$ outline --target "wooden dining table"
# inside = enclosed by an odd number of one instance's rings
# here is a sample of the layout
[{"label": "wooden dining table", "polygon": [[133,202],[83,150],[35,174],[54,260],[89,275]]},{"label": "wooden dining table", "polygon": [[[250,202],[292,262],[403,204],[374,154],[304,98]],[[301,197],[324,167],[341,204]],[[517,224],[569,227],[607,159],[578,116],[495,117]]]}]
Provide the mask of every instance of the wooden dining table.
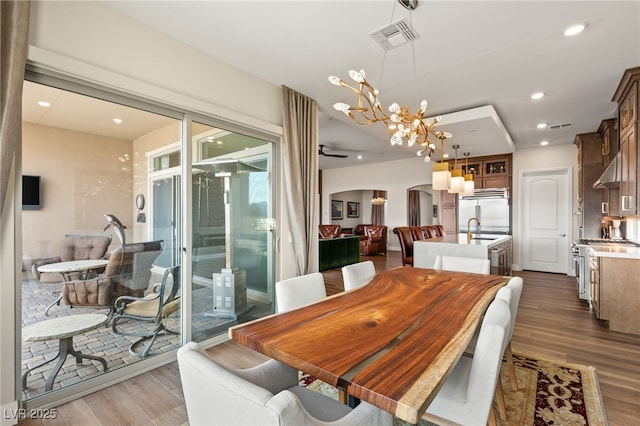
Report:
[{"label": "wooden dining table", "polygon": [[288,312],[276,314],[229,328],[229,335],[232,340],[328,383],[343,388],[351,396],[379,407],[410,423],[418,423],[440,387],[466,348],[486,309],[500,287],[506,284],[509,278],[505,276],[473,274],[411,267],[399,267],[376,274],[370,283],[363,287],[334,295],[322,301]]}]

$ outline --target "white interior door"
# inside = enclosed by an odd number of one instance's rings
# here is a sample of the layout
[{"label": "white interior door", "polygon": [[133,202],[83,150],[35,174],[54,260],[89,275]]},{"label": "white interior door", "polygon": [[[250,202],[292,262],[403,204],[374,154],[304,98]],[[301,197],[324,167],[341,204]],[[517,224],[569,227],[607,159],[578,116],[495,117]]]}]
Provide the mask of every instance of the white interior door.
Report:
[{"label": "white interior door", "polygon": [[568,236],[570,223],[570,169],[554,169],[538,171],[523,172],[521,181],[522,195],[522,225],[523,269],[544,272],[567,273],[569,253],[570,249]]}]

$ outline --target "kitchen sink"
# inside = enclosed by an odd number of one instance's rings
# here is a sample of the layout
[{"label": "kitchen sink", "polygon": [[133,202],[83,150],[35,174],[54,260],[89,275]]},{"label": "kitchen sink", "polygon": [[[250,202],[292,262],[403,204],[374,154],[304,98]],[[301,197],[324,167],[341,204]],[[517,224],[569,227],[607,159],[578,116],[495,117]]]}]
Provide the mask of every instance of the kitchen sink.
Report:
[{"label": "kitchen sink", "polygon": [[495,240],[498,238],[488,237],[473,237],[470,239],[475,240]]}]

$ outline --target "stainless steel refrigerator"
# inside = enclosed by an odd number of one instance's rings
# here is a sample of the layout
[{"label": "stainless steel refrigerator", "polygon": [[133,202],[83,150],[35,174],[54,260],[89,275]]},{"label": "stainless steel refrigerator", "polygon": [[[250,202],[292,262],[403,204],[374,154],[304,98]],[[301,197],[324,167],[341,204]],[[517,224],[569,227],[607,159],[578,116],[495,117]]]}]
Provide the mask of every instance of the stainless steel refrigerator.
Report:
[{"label": "stainless steel refrigerator", "polygon": [[461,196],[459,200],[458,221],[459,219],[459,233],[467,232],[470,218],[477,218],[481,224],[478,228],[476,220],[471,222],[471,233],[498,234],[511,234],[511,225],[508,193],[506,190],[500,191],[483,192],[477,189],[475,196]]}]

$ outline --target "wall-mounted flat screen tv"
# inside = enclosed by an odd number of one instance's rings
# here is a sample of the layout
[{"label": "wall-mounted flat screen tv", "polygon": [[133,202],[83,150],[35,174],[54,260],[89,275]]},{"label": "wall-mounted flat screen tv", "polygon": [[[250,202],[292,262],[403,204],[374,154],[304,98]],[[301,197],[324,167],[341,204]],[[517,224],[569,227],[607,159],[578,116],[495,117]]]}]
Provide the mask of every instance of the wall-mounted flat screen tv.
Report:
[{"label": "wall-mounted flat screen tv", "polygon": [[42,197],[41,176],[26,175],[22,175],[22,210],[39,210],[42,206]]}]

